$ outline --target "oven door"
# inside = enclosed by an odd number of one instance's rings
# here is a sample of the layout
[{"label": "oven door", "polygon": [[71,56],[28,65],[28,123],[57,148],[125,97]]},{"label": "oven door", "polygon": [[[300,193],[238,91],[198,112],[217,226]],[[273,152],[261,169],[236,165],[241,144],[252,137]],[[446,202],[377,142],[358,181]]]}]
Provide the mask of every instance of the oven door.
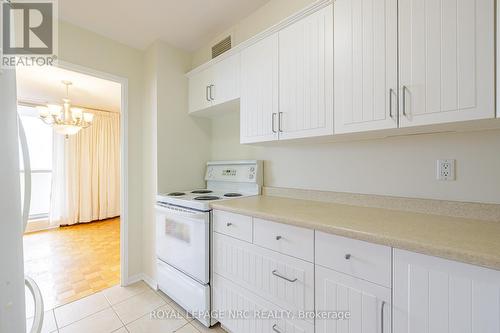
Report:
[{"label": "oven door", "polygon": [[158,258],[203,284],[209,284],[209,225],[210,213],[197,211],[164,204],[157,204],[156,208],[157,212],[156,217],[156,246]]}]

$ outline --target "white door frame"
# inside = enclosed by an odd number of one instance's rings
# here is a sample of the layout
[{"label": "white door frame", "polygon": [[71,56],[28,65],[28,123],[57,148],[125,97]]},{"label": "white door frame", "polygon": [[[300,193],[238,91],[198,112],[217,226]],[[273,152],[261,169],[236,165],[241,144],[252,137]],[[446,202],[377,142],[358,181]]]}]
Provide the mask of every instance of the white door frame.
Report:
[{"label": "white door frame", "polygon": [[57,67],[111,81],[121,84],[121,98],[120,131],[120,166],[121,170],[120,181],[120,276],[120,282],[121,286],[125,286],[129,284],[128,263],[129,256],[128,225],[128,138],[128,105],[128,79],[123,77],[118,76],[83,66],[60,60],[59,59]]}]

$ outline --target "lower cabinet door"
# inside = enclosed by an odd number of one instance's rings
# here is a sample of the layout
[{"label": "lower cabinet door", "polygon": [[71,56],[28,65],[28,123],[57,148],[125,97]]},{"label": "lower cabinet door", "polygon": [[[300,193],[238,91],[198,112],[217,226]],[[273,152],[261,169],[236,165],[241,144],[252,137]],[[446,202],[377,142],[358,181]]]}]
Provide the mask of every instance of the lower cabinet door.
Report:
[{"label": "lower cabinet door", "polygon": [[391,333],[391,289],[359,279],[319,266],[315,266],[316,274],[316,333]]},{"label": "lower cabinet door", "polygon": [[314,264],[278,253],[226,236],[213,233],[213,271],[222,277],[235,282],[240,286],[277,305],[282,309],[296,312],[314,311]]},{"label": "lower cabinet door", "polygon": [[394,312],[394,332],[403,333],[500,333],[500,272],[475,266],[406,251],[394,249],[394,294],[393,298]]},{"label": "lower cabinet door", "polygon": [[218,315],[218,320],[224,327],[232,333],[314,333],[314,325],[311,323],[296,317],[291,313],[282,309],[247,290],[214,273],[212,284],[213,313]]}]

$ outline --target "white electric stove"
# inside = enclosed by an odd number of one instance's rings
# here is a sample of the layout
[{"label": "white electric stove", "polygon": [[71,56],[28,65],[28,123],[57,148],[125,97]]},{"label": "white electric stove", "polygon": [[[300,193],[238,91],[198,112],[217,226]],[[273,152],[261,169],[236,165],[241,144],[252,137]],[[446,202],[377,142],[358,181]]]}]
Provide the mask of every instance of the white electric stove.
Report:
[{"label": "white electric stove", "polygon": [[179,191],[157,195],[157,202],[167,204],[203,211],[210,211],[210,203],[214,201],[224,200],[248,196],[259,195],[261,190],[262,182],[262,165],[261,161],[222,161],[218,162],[208,162],[205,178],[207,182],[207,187],[203,189],[198,189]]},{"label": "white electric stove", "polygon": [[207,184],[206,188],[160,194],[157,196],[156,215],[156,246],[158,277],[158,287],[206,326],[210,326],[216,322],[209,316],[211,308],[210,289],[210,246],[211,212],[210,203],[222,200],[227,200],[260,194],[263,180],[262,161],[250,160],[230,161],[208,162],[205,177]]}]

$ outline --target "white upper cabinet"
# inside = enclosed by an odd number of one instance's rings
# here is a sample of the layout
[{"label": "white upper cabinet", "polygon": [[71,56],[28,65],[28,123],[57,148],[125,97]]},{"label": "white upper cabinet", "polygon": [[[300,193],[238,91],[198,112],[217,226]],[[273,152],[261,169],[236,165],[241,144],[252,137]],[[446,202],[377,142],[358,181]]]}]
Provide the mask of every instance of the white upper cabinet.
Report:
[{"label": "white upper cabinet", "polygon": [[209,94],[209,88],[211,84],[212,74],[212,67],[211,67],[192,75],[189,79],[189,112],[195,112],[210,107],[212,104]]},{"label": "white upper cabinet", "polygon": [[335,88],[335,134],[394,128],[397,127],[398,82],[397,69],[397,0],[336,0],[334,10],[334,54],[335,64],[334,68]]},{"label": "white upper cabinet", "polygon": [[189,80],[189,113],[200,111],[239,98],[239,87],[240,55],[238,53],[221,60],[201,71],[190,75]]},{"label": "white upper cabinet", "polygon": [[399,0],[400,113],[400,126],[403,127],[487,118],[494,118],[495,99],[494,90],[495,85],[494,38],[495,27],[494,18],[494,0]]},{"label": "white upper cabinet", "polygon": [[395,249],[394,254],[393,310],[394,316],[393,328],[395,333],[500,333],[500,272],[460,263]]},{"label": "white upper cabinet", "polygon": [[241,143],[250,143],[255,142],[270,141],[278,139],[278,38],[278,34],[273,34],[241,51],[241,87],[240,110],[240,139]]},{"label": "white upper cabinet", "polygon": [[240,54],[238,53],[213,64],[213,77],[211,89],[211,97],[214,104],[220,104],[239,98],[239,85],[240,81],[239,77],[240,67]]},{"label": "white upper cabinet", "polygon": [[279,32],[279,139],[288,139],[329,135],[333,135],[333,9],[330,5],[290,25]]}]

